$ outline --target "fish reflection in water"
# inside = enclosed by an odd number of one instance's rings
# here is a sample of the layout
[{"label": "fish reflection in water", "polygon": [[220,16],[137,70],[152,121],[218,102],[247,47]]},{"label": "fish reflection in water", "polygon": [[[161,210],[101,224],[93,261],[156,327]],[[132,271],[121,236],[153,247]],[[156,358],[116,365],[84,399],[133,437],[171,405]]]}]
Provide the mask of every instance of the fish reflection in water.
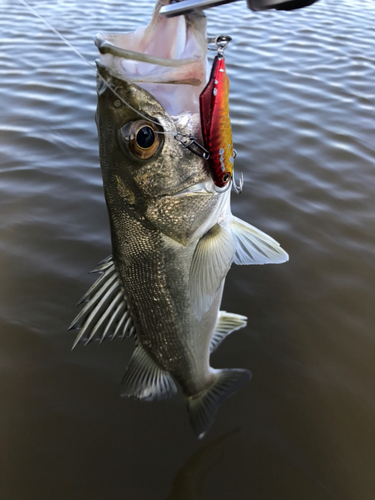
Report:
[{"label": "fish reflection in water", "polygon": [[205,485],[209,475],[213,470],[222,460],[226,454],[226,450],[221,445],[240,431],[239,427],[223,435],[219,438],[201,447],[188,459],[175,476],[172,482],[171,490],[166,500],[194,500],[203,497],[205,490]]},{"label": "fish reflection in water", "polygon": [[[213,369],[209,363],[210,354],[228,334],[246,325],[246,317],[219,310],[226,276],[231,264],[260,264],[285,262],[289,257],[274,239],[232,215],[230,205],[230,175],[214,184],[205,160],[182,146],[175,136],[202,138],[199,99],[205,89],[205,118],[211,109],[219,125],[208,136],[214,147],[220,147],[221,138],[231,145],[231,136],[228,112],[228,79],[212,80],[206,85],[206,19],[202,13],[164,19],[157,14],[162,2],[158,2],[149,26],[132,34],[97,36],[96,40],[101,56],[98,65],[98,102],[96,120],[98,128],[100,160],[111,231],[113,255],[103,261],[96,270],[101,276],[81,301],[87,303],[70,327],[81,328],[75,344],[119,336],[136,338],[136,347],[122,382],[121,394],[147,401],[172,397],[177,391],[175,380],[182,386],[192,427],[197,437],[203,437],[211,425],[221,403],[250,379],[250,371],[242,369]],[[229,152],[223,149],[222,160],[234,162]],[[210,103],[206,94],[211,84],[215,100]],[[225,72],[225,65],[219,64],[220,71]]]}]

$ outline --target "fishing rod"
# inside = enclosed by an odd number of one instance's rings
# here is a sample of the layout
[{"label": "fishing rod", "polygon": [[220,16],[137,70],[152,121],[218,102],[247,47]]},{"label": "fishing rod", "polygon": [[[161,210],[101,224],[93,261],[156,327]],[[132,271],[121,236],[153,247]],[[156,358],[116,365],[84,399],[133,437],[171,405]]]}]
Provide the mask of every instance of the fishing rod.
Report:
[{"label": "fishing rod", "polygon": [[[160,15],[167,17],[172,17],[188,13],[197,10],[203,10],[230,3],[232,3],[239,0],[176,0],[172,3],[164,6],[160,9]],[[248,8],[254,11],[261,11],[270,9],[283,10],[289,11],[309,6],[318,0],[247,0],[247,4]]]}]

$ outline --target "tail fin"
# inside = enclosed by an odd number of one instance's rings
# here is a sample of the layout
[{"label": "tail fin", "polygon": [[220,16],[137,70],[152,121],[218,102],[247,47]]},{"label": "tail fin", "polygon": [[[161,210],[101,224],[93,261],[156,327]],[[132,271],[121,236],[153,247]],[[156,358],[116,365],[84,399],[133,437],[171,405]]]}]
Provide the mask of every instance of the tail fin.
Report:
[{"label": "tail fin", "polygon": [[187,405],[189,414],[190,422],[194,432],[199,439],[202,439],[211,426],[217,413],[219,408],[223,401],[240,389],[251,377],[251,373],[247,370],[239,369],[226,369],[219,371],[216,382],[208,389],[202,392],[198,396],[187,398]]}]

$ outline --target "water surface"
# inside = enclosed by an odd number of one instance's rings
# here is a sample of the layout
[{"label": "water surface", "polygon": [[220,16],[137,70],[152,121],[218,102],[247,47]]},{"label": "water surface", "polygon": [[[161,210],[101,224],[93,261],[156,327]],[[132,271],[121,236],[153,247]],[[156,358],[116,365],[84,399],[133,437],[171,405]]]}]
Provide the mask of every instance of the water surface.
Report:
[{"label": "water surface", "polygon": [[[94,280],[87,272],[111,252],[107,213],[103,196],[94,117],[96,102],[94,70],[80,59],[18,1],[2,0],[0,24],[0,203],[2,216],[0,220],[0,376],[0,493],[5,500],[96,500],[111,499],[226,500],[230,498],[253,500],[373,500],[375,496],[374,304],[375,272],[375,140],[375,6],[371,0],[322,0],[311,7],[292,13],[250,13],[241,2],[209,11],[209,33],[231,35],[234,39],[226,53],[231,85],[231,113],[237,158],[235,167],[246,176],[243,195],[233,197],[233,212],[276,238],[290,254],[290,263],[281,266],[233,267],[228,276],[222,309],[249,316],[248,327],[232,335],[213,356],[213,366],[250,368],[254,379],[222,407],[212,429],[203,442],[197,442],[191,433],[182,397],[151,404],[118,398],[118,386],[133,349],[132,341],[97,344],[70,350],[75,334],[65,330],[76,313],[75,304]],[[130,31],[147,22],[153,6],[151,1],[37,1],[31,3],[92,62],[97,56],[92,40],[97,31]]]}]

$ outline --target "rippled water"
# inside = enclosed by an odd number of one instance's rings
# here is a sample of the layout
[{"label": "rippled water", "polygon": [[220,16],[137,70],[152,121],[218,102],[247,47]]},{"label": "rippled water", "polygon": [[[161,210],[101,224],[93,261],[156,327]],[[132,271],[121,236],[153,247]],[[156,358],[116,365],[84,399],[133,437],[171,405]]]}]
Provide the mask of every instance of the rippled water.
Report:
[{"label": "rippled water", "polygon": [[[230,34],[234,39],[227,52],[227,65],[231,80],[231,113],[237,157],[236,166],[246,177],[244,194],[233,197],[233,212],[276,238],[290,254],[290,263],[280,266],[233,268],[228,276],[222,308],[249,316],[249,327],[231,336],[213,356],[213,365],[250,368],[254,379],[222,407],[214,426],[203,442],[197,442],[190,431],[182,397],[150,405],[118,398],[117,389],[133,348],[132,341],[92,345],[69,352],[75,333],[64,333],[76,312],[74,305],[93,280],[86,272],[110,252],[109,230],[99,167],[95,123],[95,71],[83,62],[17,0],[2,0],[0,24],[0,169],[1,239],[0,334],[0,491],[4,500],[131,499],[368,500],[375,498],[375,376],[374,359],[375,165],[375,6],[371,0],[322,0],[311,7],[292,13],[250,13],[242,2],[209,11],[210,34]],[[99,31],[129,31],[147,22],[152,10],[152,1],[38,1],[31,3],[92,62],[97,55],[91,38]]]}]

